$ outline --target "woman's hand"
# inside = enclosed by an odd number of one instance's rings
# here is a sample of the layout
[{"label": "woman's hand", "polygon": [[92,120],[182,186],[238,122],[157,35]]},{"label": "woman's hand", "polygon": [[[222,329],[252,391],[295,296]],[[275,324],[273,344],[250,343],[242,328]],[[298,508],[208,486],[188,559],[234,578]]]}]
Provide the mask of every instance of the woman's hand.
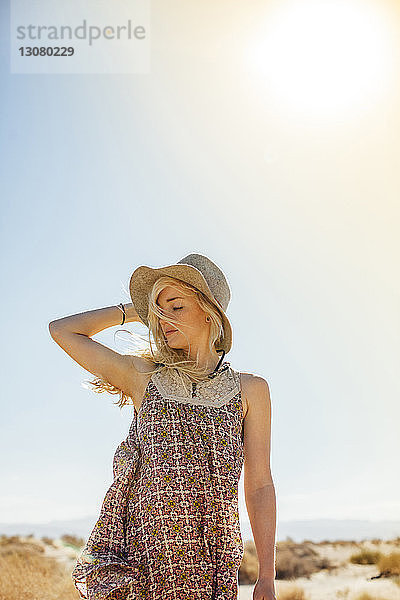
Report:
[{"label": "woman's hand", "polygon": [[253,600],[276,600],[275,589],[275,584],[274,579],[268,578],[264,578],[260,577],[257,581],[255,586],[253,590]]}]

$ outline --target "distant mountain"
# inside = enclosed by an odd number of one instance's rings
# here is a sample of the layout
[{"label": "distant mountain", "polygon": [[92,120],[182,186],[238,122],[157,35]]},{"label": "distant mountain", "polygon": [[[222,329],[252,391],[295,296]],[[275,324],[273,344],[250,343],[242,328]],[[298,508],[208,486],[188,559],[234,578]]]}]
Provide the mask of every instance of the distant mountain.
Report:
[{"label": "distant mountain", "polygon": [[69,534],[87,538],[96,521],[96,517],[86,517],[86,518],[66,520],[55,520],[43,523],[0,523],[0,534],[11,535],[27,535],[32,534],[36,537],[46,536],[52,538],[58,538],[64,534]]},{"label": "distant mountain", "polygon": [[[277,525],[277,542],[289,538],[298,543],[306,540],[310,540],[316,542],[342,540],[348,540],[361,541],[365,539],[372,539],[376,538],[385,539],[391,539],[400,536],[400,521],[393,521],[385,520],[377,521],[349,519],[350,520],[334,519],[317,519],[313,520],[297,520],[279,521]],[[249,522],[245,521],[241,525],[243,539],[253,539]]]},{"label": "distant mountain", "polygon": [[[306,539],[316,542],[327,540],[331,541],[340,540],[351,540],[358,541],[375,538],[386,539],[392,539],[400,536],[400,521],[382,521],[326,519],[315,519],[317,520],[278,521],[277,532],[277,541],[285,540],[288,536],[296,542],[301,542]],[[72,534],[86,539],[95,525],[96,516],[72,520],[56,520],[45,523],[0,523],[0,534],[11,535],[27,535],[32,534],[36,537],[47,536],[53,538],[57,538],[64,534]],[[243,541],[253,539],[249,521],[242,521],[241,526]]]}]

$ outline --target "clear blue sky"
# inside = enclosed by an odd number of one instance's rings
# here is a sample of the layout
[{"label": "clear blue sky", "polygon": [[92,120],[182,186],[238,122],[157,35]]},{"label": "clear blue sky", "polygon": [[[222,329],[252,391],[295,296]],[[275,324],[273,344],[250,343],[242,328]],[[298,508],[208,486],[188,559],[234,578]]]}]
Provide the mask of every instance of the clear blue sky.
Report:
[{"label": "clear blue sky", "polygon": [[[1,4],[1,266],[2,274],[1,319],[2,411],[0,439],[2,492],[0,499],[0,522],[60,520],[96,514],[112,478],[112,458],[116,447],[127,434],[133,408],[118,409],[109,395],[97,395],[80,385],[91,376],[57,346],[47,331],[51,319],[129,300],[127,290],[130,274],[139,264],[168,265],[192,251],[206,254],[225,271],[233,291],[228,313],[233,327],[234,345],[227,357],[234,368],[263,376],[269,382],[272,402],[272,470],[277,493],[279,519],[345,518],[398,519],[400,495],[398,472],[399,440],[399,236],[399,71],[391,67],[400,54],[397,38],[393,35],[391,52],[379,47],[380,66],[377,71],[364,64],[363,80],[341,79],[340,70],[332,74],[336,95],[289,86],[295,74],[287,71],[284,82],[272,70],[266,79],[242,60],[240,30],[251,39],[251,27],[265,18],[259,5],[250,18],[247,6],[233,10],[229,26],[221,9],[207,3],[201,16],[192,5],[152,3],[152,71],[145,75],[12,75],[9,71],[8,8]],[[289,4],[274,2],[280,22],[278,29],[284,37]],[[95,337],[115,349],[112,329]],[[313,70],[305,72],[305,86],[319,77]],[[247,519],[241,490],[241,518]],[[383,16],[375,28],[386,26]]]}]

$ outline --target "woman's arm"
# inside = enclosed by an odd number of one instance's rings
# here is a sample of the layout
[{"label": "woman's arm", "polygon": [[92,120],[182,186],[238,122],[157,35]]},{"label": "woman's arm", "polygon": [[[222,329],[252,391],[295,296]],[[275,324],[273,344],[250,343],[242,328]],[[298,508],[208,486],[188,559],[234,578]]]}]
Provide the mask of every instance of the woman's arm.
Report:
[{"label": "woman's arm", "polygon": [[248,374],[242,374],[243,387],[248,408],[244,422],[244,486],[246,506],[250,521],[259,562],[259,579],[272,583],[275,578],[275,540],[276,518],[276,500],[275,489],[270,468],[271,409],[271,403],[268,383],[261,377]]},{"label": "woman's arm", "polygon": [[[128,355],[123,355],[92,339],[90,337],[107,328],[121,324],[123,315],[121,310],[116,306],[105,307],[75,314],[51,321],[48,326],[52,338],[69,356],[85,369],[96,376],[121,390],[127,395],[134,399],[139,396],[142,389],[144,375],[143,372],[150,367],[145,359]],[[126,315],[126,322],[141,322],[132,303],[124,304]],[[138,398],[139,404],[142,398]]]},{"label": "woman's arm", "polygon": [[[52,334],[58,330],[68,331],[90,337],[107,328],[121,324],[123,316],[121,309],[113,305],[103,308],[97,309],[75,314],[51,321],[49,324],[50,333]],[[132,322],[141,321],[132,303],[128,303],[123,305],[125,309],[126,317],[125,322]]]}]

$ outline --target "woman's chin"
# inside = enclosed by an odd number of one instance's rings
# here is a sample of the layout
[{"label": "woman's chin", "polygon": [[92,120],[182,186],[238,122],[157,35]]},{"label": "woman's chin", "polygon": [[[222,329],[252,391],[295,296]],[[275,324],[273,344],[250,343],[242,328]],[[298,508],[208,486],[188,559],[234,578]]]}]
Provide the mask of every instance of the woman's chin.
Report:
[{"label": "woman's chin", "polygon": [[[169,340],[167,336],[167,343],[169,347],[176,349],[182,349],[183,347],[182,342],[178,339],[171,339]],[[172,338],[177,337],[179,336],[172,336]]]},{"label": "woman's chin", "polygon": [[182,346],[179,343],[179,341],[173,341],[175,340],[168,341],[167,339],[168,346],[172,348],[178,349]]}]

